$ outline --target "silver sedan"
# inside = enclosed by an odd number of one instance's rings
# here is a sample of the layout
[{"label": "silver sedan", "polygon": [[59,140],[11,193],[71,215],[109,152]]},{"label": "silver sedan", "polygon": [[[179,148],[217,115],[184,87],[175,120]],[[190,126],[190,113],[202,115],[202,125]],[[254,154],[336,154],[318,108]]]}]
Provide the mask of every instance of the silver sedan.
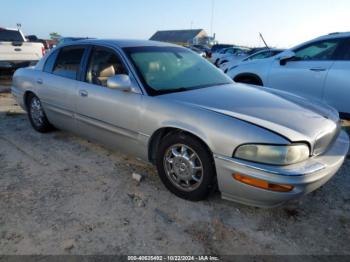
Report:
[{"label": "silver sedan", "polygon": [[172,192],[179,197],[194,201],[203,200],[214,189],[218,188],[223,198],[253,206],[272,207],[310,192],[320,187],[334,176],[343,163],[349,147],[349,137],[341,130],[338,113],[331,108],[284,92],[236,84],[207,61],[186,48],[151,41],[103,40],[85,40],[60,46],[39,62],[35,68],[19,69],[14,75],[12,91],[18,102],[28,113],[29,119],[34,129],[45,133],[56,128],[70,131],[155,164],[162,182]]}]

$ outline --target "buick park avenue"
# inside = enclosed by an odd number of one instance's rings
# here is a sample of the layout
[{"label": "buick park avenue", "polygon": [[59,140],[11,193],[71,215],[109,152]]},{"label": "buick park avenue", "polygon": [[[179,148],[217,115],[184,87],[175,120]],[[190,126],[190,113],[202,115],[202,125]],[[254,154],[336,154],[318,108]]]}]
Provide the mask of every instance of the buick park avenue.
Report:
[{"label": "buick park avenue", "polygon": [[93,40],[89,39],[66,44],[55,49],[34,67],[16,70],[13,81],[12,92],[21,106],[27,111],[31,125],[39,132],[46,133],[56,128],[69,131],[104,144],[112,148],[153,163],[157,168],[160,177],[166,188],[179,197],[194,201],[205,199],[215,189],[219,189],[223,198],[249,205],[264,207],[273,207],[313,191],[322,186],[335,175],[345,159],[349,146],[348,135],[341,129],[338,112],[330,107],[281,91],[236,84],[222,72],[191,50],[173,45],[149,41],[123,40]]}]

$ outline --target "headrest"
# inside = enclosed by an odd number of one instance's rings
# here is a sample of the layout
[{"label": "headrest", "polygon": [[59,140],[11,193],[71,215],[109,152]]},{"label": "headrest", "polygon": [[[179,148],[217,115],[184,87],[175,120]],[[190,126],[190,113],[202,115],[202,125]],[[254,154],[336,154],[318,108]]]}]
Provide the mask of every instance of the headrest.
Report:
[{"label": "headrest", "polygon": [[111,66],[107,66],[103,68],[102,67],[99,73],[99,77],[110,77],[115,75],[115,71],[113,65],[109,65]]}]

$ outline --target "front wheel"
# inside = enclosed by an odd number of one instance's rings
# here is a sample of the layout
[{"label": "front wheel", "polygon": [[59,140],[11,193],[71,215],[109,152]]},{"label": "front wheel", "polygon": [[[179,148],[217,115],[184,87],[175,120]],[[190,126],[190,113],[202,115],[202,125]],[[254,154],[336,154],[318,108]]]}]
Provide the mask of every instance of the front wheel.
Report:
[{"label": "front wheel", "polygon": [[212,155],[203,143],[198,139],[184,133],[175,133],[165,137],[162,141],[157,154],[157,167],[160,178],[169,191],[181,198],[193,201],[199,201],[206,198],[214,187],[216,180],[216,176],[215,167]]},{"label": "front wheel", "polygon": [[28,116],[31,124],[33,128],[37,131],[42,133],[46,133],[51,131],[54,129],[52,125],[49,122],[43,109],[41,102],[38,97],[32,94],[28,99],[28,105],[27,103],[28,112]]}]

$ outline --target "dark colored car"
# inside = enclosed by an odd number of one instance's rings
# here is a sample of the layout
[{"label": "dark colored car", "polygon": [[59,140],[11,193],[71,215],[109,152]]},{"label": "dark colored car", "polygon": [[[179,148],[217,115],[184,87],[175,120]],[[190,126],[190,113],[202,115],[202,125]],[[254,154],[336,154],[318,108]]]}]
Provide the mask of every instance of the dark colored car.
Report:
[{"label": "dark colored car", "polygon": [[219,52],[221,49],[233,47],[233,45],[229,44],[215,44],[217,45],[213,45],[211,49],[211,53]]}]

